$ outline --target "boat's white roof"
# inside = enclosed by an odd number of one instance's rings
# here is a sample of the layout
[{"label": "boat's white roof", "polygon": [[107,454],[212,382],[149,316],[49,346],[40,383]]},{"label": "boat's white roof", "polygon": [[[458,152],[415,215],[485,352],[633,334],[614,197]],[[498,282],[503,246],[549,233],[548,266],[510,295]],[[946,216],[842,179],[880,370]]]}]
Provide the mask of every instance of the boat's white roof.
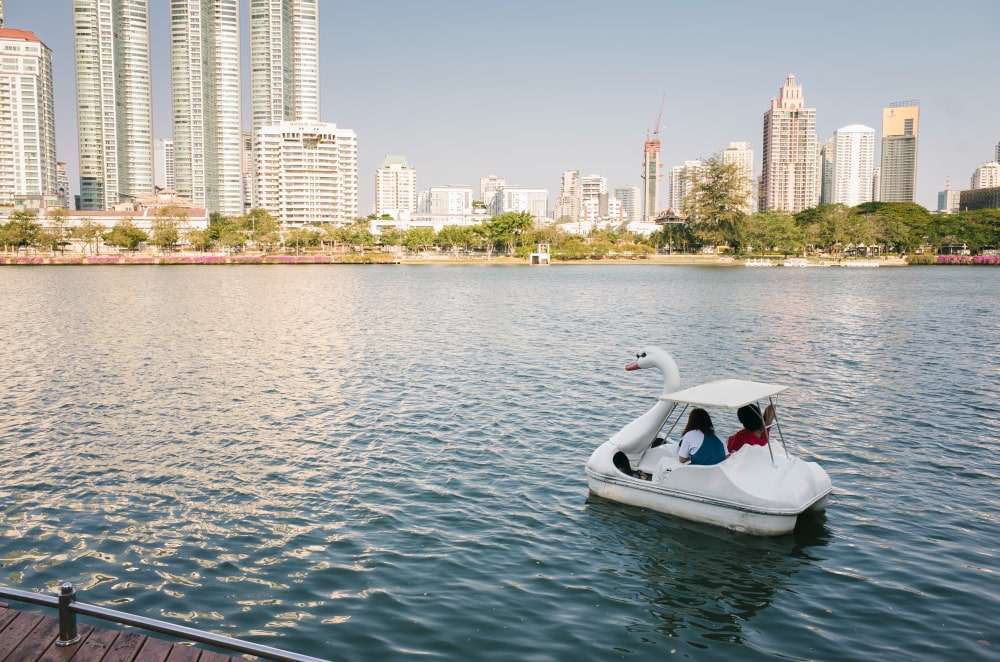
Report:
[{"label": "boat's white roof", "polygon": [[716,407],[737,408],[772,396],[786,390],[788,386],[733,379],[725,379],[706,383],[664,395],[660,399],[680,403],[706,407]]}]

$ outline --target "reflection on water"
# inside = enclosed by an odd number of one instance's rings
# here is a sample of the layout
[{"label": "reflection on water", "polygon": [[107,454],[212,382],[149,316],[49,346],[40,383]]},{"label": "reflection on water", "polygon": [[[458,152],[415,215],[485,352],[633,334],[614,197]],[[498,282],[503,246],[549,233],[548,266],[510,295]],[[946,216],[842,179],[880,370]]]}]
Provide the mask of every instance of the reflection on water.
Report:
[{"label": "reflection on water", "polygon": [[[988,657],[997,648],[996,504],[1000,496],[997,329],[998,269],[766,270],[579,266],[560,268],[49,268],[0,270],[0,366],[0,583],[47,591],[66,578],[82,585],[87,600],[330,658],[361,660],[429,655],[444,659],[660,659],[671,654],[697,659],[926,659]],[[802,523],[793,536],[765,541],[588,498],[583,464],[595,446],[650,405],[659,377],[620,370],[631,351],[655,342],[675,353],[685,385],[726,376],[793,383],[781,400],[783,430],[793,448],[823,464],[835,483],[828,516]]]}]

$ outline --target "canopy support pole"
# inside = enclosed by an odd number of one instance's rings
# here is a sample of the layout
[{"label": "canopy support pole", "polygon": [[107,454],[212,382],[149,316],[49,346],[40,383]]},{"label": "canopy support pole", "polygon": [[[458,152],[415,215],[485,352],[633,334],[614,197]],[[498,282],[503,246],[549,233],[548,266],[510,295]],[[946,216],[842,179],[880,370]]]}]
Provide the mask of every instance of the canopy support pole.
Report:
[{"label": "canopy support pole", "polygon": [[773,396],[769,396],[769,402],[773,409],[775,420],[775,425],[776,425],[783,448],[787,456],[788,455],[787,446],[785,442],[781,428],[776,405]]}]

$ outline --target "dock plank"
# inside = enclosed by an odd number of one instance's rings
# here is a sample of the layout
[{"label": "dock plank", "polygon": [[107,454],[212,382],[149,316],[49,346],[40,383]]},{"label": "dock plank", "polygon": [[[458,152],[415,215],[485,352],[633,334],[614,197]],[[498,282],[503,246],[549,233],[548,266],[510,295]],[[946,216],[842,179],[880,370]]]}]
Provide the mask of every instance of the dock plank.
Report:
[{"label": "dock plank", "polygon": [[6,627],[18,614],[17,610],[9,609],[0,610],[0,632],[2,632]]},{"label": "dock plank", "polygon": [[42,614],[24,612],[19,612],[3,631],[0,640],[0,660],[5,659],[28,635],[41,620]]},{"label": "dock plank", "polygon": [[93,627],[86,624],[81,624],[78,628],[78,633],[80,637],[80,641],[73,645],[65,647],[59,647],[53,642],[41,657],[38,662],[63,662],[71,659],[80,647],[86,640],[93,631]]},{"label": "dock plank", "polygon": [[100,662],[111,647],[119,633],[116,631],[100,629],[96,629],[80,647],[77,653],[73,658],[73,662]]},{"label": "dock plank", "polygon": [[118,637],[101,662],[132,662],[146,641],[147,636],[134,632],[123,632]]},{"label": "dock plank", "polygon": [[174,645],[167,659],[167,662],[198,662],[198,660],[202,651],[193,647],[187,646]]},{"label": "dock plank", "polygon": [[133,662],[164,662],[171,651],[171,646],[167,642],[149,637],[146,641]]},{"label": "dock plank", "polygon": [[7,659],[13,662],[35,662],[55,641],[59,635],[58,621],[52,618],[44,616],[31,632],[10,654]]},{"label": "dock plank", "polygon": [[199,662],[232,662],[235,658],[219,653],[207,651],[203,651]]}]

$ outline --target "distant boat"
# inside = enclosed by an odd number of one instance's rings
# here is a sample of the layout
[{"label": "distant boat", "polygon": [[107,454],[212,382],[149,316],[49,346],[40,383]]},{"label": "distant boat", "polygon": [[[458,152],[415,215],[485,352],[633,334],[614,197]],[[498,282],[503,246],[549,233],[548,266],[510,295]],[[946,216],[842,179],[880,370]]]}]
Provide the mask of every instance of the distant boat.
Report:
[{"label": "distant boat", "polygon": [[749,267],[772,267],[776,265],[770,260],[765,258],[752,258],[744,261],[744,266]]},{"label": "distant boat", "polygon": [[786,258],[782,264],[785,267],[795,267],[800,268],[813,266],[807,259],[799,257],[794,258]]},{"label": "distant boat", "polygon": [[842,263],[842,266],[850,268],[878,268],[881,264],[875,260],[847,260]]}]

